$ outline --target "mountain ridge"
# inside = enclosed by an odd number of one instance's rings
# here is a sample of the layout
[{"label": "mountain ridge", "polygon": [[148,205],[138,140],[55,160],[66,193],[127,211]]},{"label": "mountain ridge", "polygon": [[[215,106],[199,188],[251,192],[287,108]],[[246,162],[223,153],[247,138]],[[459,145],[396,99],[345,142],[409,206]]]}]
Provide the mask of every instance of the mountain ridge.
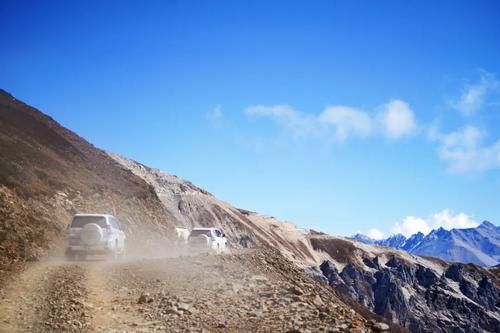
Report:
[{"label": "mountain ridge", "polygon": [[500,227],[486,220],[476,227],[468,228],[454,228],[448,231],[442,227],[433,230],[426,235],[420,232],[414,234],[407,238],[400,234],[394,235],[382,240],[376,240],[361,234],[355,234],[352,238],[366,244],[385,246],[407,251],[414,254],[437,257],[451,262],[474,263],[483,266],[495,266],[500,264]]}]

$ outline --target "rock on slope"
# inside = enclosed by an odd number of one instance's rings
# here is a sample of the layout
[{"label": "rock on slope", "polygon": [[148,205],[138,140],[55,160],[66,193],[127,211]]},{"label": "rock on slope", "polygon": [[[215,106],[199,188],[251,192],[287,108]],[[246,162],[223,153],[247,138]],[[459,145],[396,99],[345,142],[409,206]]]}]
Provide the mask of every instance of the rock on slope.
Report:
[{"label": "rock on slope", "polygon": [[331,258],[322,263],[320,268],[330,285],[380,315],[407,328],[412,332],[500,332],[500,279],[489,271],[474,265],[452,264],[436,259],[415,256],[403,251],[391,250],[385,247],[367,245],[352,240],[323,236],[311,236],[310,240],[315,250],[327,252]]},{"label": "rock on slope", "polygon": [[59,125],[56,121],[0,90],[0,273],[13,267],[18,262],[33,259],[60,241],[72,214],[76,212],[110,212],[116,214],[125,226],[129,234],[136,235],[147,230],[161,231],[173,226],[171,219],[152,188],[140,178],[122,168],[104,152],[96,148],[80,137]]},{"label": "rock on slope", "polygon": [[404,250],[414,254],[438,257],[444,260],[455,262],[472,263],[484,266],[494,266],[500,264],[500,228],[485,220],[482,224],[475,228],[457,229],[453,229],[448,231],[442,228],[431,231],[427,236],[420,232],[413,235],[407,239],[401,234],[395,235],[385,239],[379,240],[375,240],[360,234],[353,236],[353,239],[368,244],[373,244],[391,247]]}]

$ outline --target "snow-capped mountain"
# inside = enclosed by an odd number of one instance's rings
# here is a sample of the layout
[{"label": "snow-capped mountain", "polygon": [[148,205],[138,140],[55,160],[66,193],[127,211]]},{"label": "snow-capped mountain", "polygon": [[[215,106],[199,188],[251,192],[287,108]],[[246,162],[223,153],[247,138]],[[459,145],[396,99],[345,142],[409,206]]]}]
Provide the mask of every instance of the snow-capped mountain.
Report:
[{"label": "snow-capped mountain", "polygon": [[413,235],[408,238],[400,234],[394,235],[386,239],[379,240],[375,240],[361,234],[357,234],[351,238],[364,243],[390,247],[407,251],[414,254],[420,255],[437,257],[445,260],[454,262],[473,263],[484,266],[494,266],[500,264],[500,227],[496,226],[490,222],[484,221],[481,225],[475,228],[444,230],[446,229],[442,228],[432,230],[427,236],[420,232]]},{"label": "snow-capped mountain", "polygon": [[405,236],[401,234],[395,234],[385,239],[378,241],[377,244],[379,245],[391,247],[398,249],[402,248],[407,240]]},{"label": "snow-capped mountain", "polygon": [[402,249],[406,251],[411,252],[418,246],[425,237],[425,235],[421,232],[417,232],[419,233],[414,234],[407,239],[403,245]]},{"label": "snow-capped mountain", "polygon": [[398,249],[402,249],[405,244],[406,244],[407,240],[405,236],[401,234],[396,234],[389,237],[385,239],[378,240],[362,234],[358,233],[351,237],[351,238],[360,242],[371,245],[377,245],[390,247]]},{"label": "snow-capped mountain", "polygon": [[351,238],[360,242],[371,245],[373,244],[377,244],[378,240],[372,238],[363,234],[359,233],[358,233],[351,237]]}]

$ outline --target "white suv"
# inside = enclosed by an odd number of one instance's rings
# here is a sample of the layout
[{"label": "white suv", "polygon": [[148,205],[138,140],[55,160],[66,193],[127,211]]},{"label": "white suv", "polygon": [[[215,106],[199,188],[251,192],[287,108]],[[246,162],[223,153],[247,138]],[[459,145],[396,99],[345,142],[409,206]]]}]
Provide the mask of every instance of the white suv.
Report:
[{"label": "white suv", "polygon": [[188,241],[189,246],[194,249],[206,249],[213,250],[219,252],[226,250],[227,240],[225,235],[220,229],[216,228],[193,228],[190,234]]},{"label": "white suv", "polygon": [[120,223],[114,216],[106,214],[76,214],[68,228],[66,240],[66,256],[68,260],[79,259],[85,259],[86,255],[110,255],[114,258],[125,255],[125,234],[121,229]]}]

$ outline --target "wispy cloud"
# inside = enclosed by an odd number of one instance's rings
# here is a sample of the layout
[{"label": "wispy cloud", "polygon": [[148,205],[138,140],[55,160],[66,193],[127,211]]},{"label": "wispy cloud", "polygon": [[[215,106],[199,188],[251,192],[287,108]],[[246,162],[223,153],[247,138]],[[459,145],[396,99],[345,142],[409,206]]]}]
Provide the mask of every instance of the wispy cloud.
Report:
[{"label": "wispy cloud", "polygon": [[270,106],[264,105],[248,106],[243,112],[248,116],[269,118],[276,122],[277,124],[290,131],[297,137],[308,136],[314,133],[315,127],[318,126],[317,119],[299,111],[288,105],[274,105]]},{"label": "wispy cloud", "polygon": [[440,159],[448,163],[448,168],[451,173],[481,172],[496,168],[500,168],[500,140],[490,144],[484,144],[485,132],[473,126],[468,125],[456,131],[448,133],[441,133],[436,128],[432,128],[429,133],[429,138],[434,141],[438,142],[437,152]]},{"label": "wispy cloud", "polygon": [[455,228],[466,228],[475,227],[479,225],[472,217],[464,213],[460,213],[456,214],[449,210],[445,209],[445,210],[431,215],[426,218],[422,218],[413,216],[407,216],[402,221],[395,223],[391,231],[394,233],[400,233],[408,237],[413,234],[420,232],[427,234],[432,230],[442,227],[447,230]]},{"label": "wispy cloud", "polygon": [[223,118],[223,114],[222,107],[219,105],[217,105],[207,113],[207,117],[212,126],[220,126],[221,123]]},{"label": "wispy cloud", "polygon": [[380,134],[392,139],[396,139],[413,134],[417,129],[417,122],[414,114],[409,105],[404,101],[397,99],[392,100],[378,108],[378,112],[373,114],[358,108],[343,105],[327,106],[320,114],[312,114],[299,111],[288,105],[259,105],[247,107],[244,111],[245,115],[269,118],[276,122],[280,126],[289,131],[296,137],[326,137],[331,138],[336,142],[342,142],[352,137],[365,137]]},{"label": "wispy cloud", "polygon": [[487,72],[483,72],[478,82],[471,84],[465,84],[459,97],[451,102],[451,105],[458,110],[465,116],[470,116],[475,114],[479,111],[486,101],[487,98],[491,93],[496,92],[500,89],[500,83],[493,74]]},{"label": "wispy cloud", "polygon": [[370,135],[373,131],[373,122],[368,113],[348,106],[328,106],[317,118],[318,122],[321,126],[333,129],[335,137],[337,141],[343,141],[351,136],[364,137]]}]

